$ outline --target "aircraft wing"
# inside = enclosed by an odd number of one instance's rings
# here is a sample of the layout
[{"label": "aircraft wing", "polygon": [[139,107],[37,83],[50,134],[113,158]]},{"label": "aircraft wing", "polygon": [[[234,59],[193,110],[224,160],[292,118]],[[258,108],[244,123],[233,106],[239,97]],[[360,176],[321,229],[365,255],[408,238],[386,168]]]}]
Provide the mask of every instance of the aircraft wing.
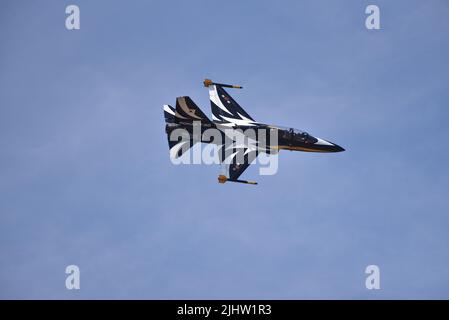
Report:
[{"label": "aircraft wing", "polygon": [[238,126],[247,126],[249,127],[257,125],[257,122],[241,107],[223,87],[224,86],[230,86],[226,85],[213,83],[208,85],[211,105],[213,121],[218,124],[231,127]]},{"label": "aircraft wing", "polygon": [[227,181],[244,183],[251,184],[258,184],[254,181],[240,180],[238,179],[240,176],[250,165],[257,157],[257,151],[246,148],[238,148],[229,156],[224,160],[222,160],[226,167],[226,175],[220,175],[218,179],[220,183],[224,183]]}]

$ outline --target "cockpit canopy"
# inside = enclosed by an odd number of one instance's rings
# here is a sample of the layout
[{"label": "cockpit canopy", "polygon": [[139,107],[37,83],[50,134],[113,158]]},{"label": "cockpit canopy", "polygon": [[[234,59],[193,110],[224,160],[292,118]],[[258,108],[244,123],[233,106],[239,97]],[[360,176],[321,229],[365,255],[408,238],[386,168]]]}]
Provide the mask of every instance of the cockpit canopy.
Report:
[{"label": "cockpit canopy", "polygon": [[306,143],[314,143],[318,141],[317,139],[307,133],[307,132],[296,129],[291,128],[290,131],[291,134],[292,132],[292,136],[293,140],[294,140]]},{"label": "cockpit canopy", "polygon": [[298,129],[284,127],[278,126],[272,126],[275,128],[282,131],[283,132],[283,136],[284,138],[292,141],[296,141],[306,143],[315,143],[318,141],[317,139],[306,132]]}]

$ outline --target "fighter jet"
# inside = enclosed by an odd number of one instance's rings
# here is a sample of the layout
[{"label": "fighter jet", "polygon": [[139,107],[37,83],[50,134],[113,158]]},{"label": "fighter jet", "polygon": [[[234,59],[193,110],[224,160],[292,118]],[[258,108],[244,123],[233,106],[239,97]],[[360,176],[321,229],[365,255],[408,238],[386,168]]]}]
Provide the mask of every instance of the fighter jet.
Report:
[{"label": "fighter jet", "polygon": [[[257,157],[260,153],[275,154],[282,150],[328,153],[340,152],[346,150],[340,146],[327,140],[313,136],[305,131],[257,122],[234,100],[224,88],[242,89],[242,86],[216,83],[209,79],[205,79],[203,83],[209,91],[212,114],[211,121],[193,101],[189,96],[177,97],[175,108],[169,105],[163,106],[166,125],[165,129],[167,134],[171,158],[179,158],[196,143],[211,143],[217,145],[219,152],[219,161],[225,165],[225,173],[218,176],[218,183],[224,183],[228,181],[250,184],[257,184],[257,182],[238,179],[242,174]],[[219,137],[210,138],[210,134],[204,134],[212,129],[219,133]],[[184,134],[173,138],[173,134],[180,131]],[[240,144],[235,144],[235,137],[241,137]],[[234,141],[229,148],[224,141]]]}]

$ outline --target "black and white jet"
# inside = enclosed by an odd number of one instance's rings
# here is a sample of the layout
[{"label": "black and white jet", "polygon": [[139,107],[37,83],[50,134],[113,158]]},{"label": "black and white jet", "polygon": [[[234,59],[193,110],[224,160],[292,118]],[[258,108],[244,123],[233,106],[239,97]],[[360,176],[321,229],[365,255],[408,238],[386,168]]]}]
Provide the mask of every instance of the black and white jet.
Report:
[{"label": "black and white jet", "polygon": [[[239,180],[240,176],[257,157],[259,153],[274,154],[282,150],[329,153],[345,151],[338,145],[328,141],[311,135],[306,132],[292,128],[288,128],[260,123],[256,121],[228,94],[224,88],[234,88],[241,89],[241,86],[221,84],[205,79],[204,84],[209,90],[212,113],[212,122],[188,96],[177,97],[175,109],[169,105],[164,105],[164,112],[170,152],[170,157],[178,158],[196,143],[212,143],[217,145],[220,150],[220,162],[226,163],[226,174],[219,175],[218,180],[221,184],[228,181],[252,184],[258,184],[254,181]],[[225,139],[232,133],[233,138],[240,134],[245,135],[245,145],[232,145],[232,152],[226,153]],[[222,139],[212,139],[203,135],[208,129],[215,129],[222,135]],[[177,129],[181,129],[188,134],[182,138],[175,139],[170,135]],[[194,131],[195,126],[200,130]],[[246,132],[252,132],[249,136]],[[195,136],[195,132],[200,133]]]}]

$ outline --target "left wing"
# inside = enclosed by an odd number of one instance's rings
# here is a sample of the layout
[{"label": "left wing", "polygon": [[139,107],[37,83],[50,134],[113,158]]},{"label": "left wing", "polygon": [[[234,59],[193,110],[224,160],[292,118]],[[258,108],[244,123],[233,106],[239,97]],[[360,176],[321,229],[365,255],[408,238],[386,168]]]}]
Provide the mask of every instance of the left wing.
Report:
[{"label": "left wing", "polygon": [[206,79],[203,84],[210,89],[209,90],[213,122],[229,127],[240,126],[255,126],[257,123],[226,91],[223,87],[240,88],[240,86],[236,86],[214,83],[210,80]]}]

